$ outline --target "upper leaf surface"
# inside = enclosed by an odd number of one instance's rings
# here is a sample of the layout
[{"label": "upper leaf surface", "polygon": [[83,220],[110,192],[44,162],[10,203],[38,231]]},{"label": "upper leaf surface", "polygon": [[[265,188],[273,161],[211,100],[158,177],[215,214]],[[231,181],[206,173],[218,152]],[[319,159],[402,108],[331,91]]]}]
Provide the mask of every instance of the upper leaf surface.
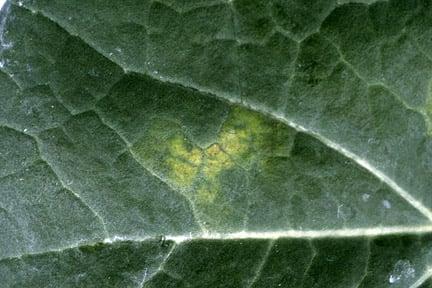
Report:
[{"label": "upper leaf surface", "polygon": [[[244,231],[257,235],[303,235],[301,231],[315,230],[313,237],[336,230],[348,237],[365,234],[359,246],[365,249],[370,234],[381,230],[402,233],[430,231],[432,200],[429,189],[432,185],[432,143],[430,138],[431,104],[429,89],[432,67],[429,41],[432,28],[429,4],[425,1],[394,1],[369,4],[337,3],[333,1],[205,1],[33,1],[19,1],[2,12],[0,95],[0,184],[0,221],[6,232],[0,235],[0,258],[59,249],[75,244],[117,237],[140,239],[162,235],[219,235],[223,238]],[[428,257],[417,266],[426,271]]]}]

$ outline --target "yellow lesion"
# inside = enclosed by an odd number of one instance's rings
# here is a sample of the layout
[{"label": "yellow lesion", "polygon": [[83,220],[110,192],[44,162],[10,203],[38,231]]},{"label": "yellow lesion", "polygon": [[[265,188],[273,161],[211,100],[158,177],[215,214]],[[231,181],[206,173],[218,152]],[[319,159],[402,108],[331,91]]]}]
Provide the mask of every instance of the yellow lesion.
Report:
[{"label": "yellow lesion", "polygon": [[271,125],[260,115],[258,113],[245,110],[240,108],[235,108],[232,112],[231,116],[223,127],[219,136],[218,141],[223,150],[233,158],[242,161],[250,162],[257,154],[262,147],[264,139],[271,129]]},{"label": "yellow lesion", "polygon": [[232,129],[228,130],[222,131],[219,137],[219,141],[224,150],[231,155],[239,155],[244,153],[248,150],[248,146],[247,142],[248,138],[248,134],[246,130],[241,130],[239,131],[237,130]]},{"label": "yellow lesion", "polygon": [[169,172],[170,180],[177,185],[183,187],[188,187],[192,185],[199,171],[199,167],[202,161],[203,157],[202,150],[194,146],[186,141],[184,137],[179,137],[181,136],[177,135],[168,141],[168,155],[166,161],[166,163],[169,168],[170,174]]},{"label": "yellow lesion", "polygon": [[169,166],[170,170],[169,176],[171,181],[177,185],[182,187],[186,187],[191,186],[198,172],[198,167],[194,167],[194,166],[188,163],[181,160],[169,157],[166,162]]},{"label": "yellow lesion", "polygon": [[186,141],[186,139],[178,135],[177,135],[172,139],[170,140],[169,145],[169,151],[171,156],[177,158],[179,158],[192,164],[193,165],[197,166],[201,164],[202,158],[202,153],[201,149],[194,147]]},{"label": "yellow lesion", "polygon": [[207,155],[212,158],[215,158],[222,153],[223,153],[219,144],[213,144],[207,148],[206,151],[206,155]]},{"label": "yellow lesion", "polygon": [[[213,203],[226,201],[221,186],[220,177],[223,172],[235,168],[237,164],[246,167],[262,156],[266,141],[274,127],[260,114],[240,108],[234,108],[225,122],[217,136],[215,143],[206,148],[202,148],[192,143],[185,135],[180,127],[170,122],[156,122],[154,127],[146,137],[134,148],[145,163],[151,167],[154,171],[164,177],[175,187],[179,189],[189,197],[201,205],[207,205]],[[165,139],[161,142],[155,141],[155,139]]]},{"label": "yellow lesion", "polygon": [[[228,154],[222,150],[219,144],[214,144],[203,150],[190,144],[183,137],[175,137],[169,141],[169,154],[165,162],[169,168],[169,176],[171,181],[177,186],[195,190],[195,199],[200,203],[214,203],[220,189],[219,183],[217,179],[221,172],[234,166],[234,162],[230,158]],[[193,185],[198,176],[201,170],[203,178],[194,188]]]},{"label": "yellow lesion", "polygon": [[277,132],[282,128],[275,126],[275,121],[270,121],[258,113],[239,108],[233,108],[220,131],[216,136],[212,144],[207,147],[201,147],[193,143],[186,135],[178,123],[162,119],[158,122],[154,122],[146,135],[131,148],[140,161],[195,204],[197,209],[210,221],[214,220],[223,221],[238,212],[232,203],[228,190],[224,190],[223,177],[237,168],[246,169],[253,167],[263,168],[264,159],[271,153],[284,154],[288,132]]},{"label": "yellow lesion", "polygon": [[197,194],[206,195],[213,195],[210,197],[198,197],[201,199],[209,199],[210,202],[214,200],[218,191],[220,186],[217,179],[223,171],[235,167],[235,161],[239,161],[243,164],[250,163],[253,159],[257,157],[264,142],[266,135],[272,127],[265,120],[262,116],[257,113],[238,108],[234,108],[221,130],[215,143],[204,149],[202,149],[192,144],[183,136],[179,134],[168,140],[168,154],[166,157],[166,163],[168,167],[170,179],[178,186],[192,189],[193,184],[199,174],[203,177],[202,181],[207,183],[205,188],[199,185],[194,188]]},{"label": "yellow lesion", "polygon": [[228,154],[223,151],[222,150],[219,144],[214,144],[206,149],[206,160],[205,164],[203,168],[203,173],[205,177],[210,180],[214,180],[220,174],[222,170],[225,170],[234,166],[234,163],[228,155]]}]

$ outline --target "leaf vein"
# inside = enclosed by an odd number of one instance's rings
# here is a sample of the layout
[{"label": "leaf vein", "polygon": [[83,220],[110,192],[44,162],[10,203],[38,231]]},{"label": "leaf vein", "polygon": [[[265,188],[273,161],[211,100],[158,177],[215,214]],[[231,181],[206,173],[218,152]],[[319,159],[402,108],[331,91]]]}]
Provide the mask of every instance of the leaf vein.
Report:
[{"label": "leaf vein", "polygon": [[267,246],[264,254],[259,264],[258,265],[254,275],[251,281],[247,286],[247,288],[252,288],[254,285],[259,279],[259,278],[261,275],[265,265],[270,255],[272,249],[275,243],[276,239],[271,239],[273,240],[270,240]]},{"label": "leaf vein", "polygon": [[[319,132],[304,126],[289,118],[284,115],[279,115],[275,112],[269,112],[264,108],[249,104],[245,102],[234,99],[223,93],[219,93],[198,85],[194,85],[194,87],[185,86],[179,81],[170,77],[158,77],[149,72],[145,73],[138,71],[134,72],[151,77],[156,81],[190,89],[198,91],[202,94],[207,95],[219,99],[232,105],[240,105],[248,109],[258,112],[293,128],[298,131],[303,132],[317,139],[330,148],[355,162],[377,178],[388,185],[391,189],[422,214],[432,223],[432,210],[425,206],[418,200],[411,195],[410,193],[400,186],[383,172],[379,170],[366,160],[339,144],[326,137]],[[61,27],[71,35],[78,37],[98,52],[117,65],[127,71],[123,66],[111,59],[99,48],[89,40],[73,32],[71,28],[50,16],[43,11],[32,11],[30,8],[23,6],[27,10],[38,13]],[[335,44],[330,41],[330,43]]]},{"label": "leaf vein", "polygon": [[127,151],[131,156],[137,164],[154,177],[166,185],[173,191],[180,195],[181,196],[186,200],[190,207],[194,218],[196,223],[197,223],[203,233],[205,233],[206,229],[198,218],[194,203],[187,197],[176,189],[165,180],[150,169],[144,165],[137,159],[135,154],[129,148],[131,145],[127,139],[106,121],[105,120],[98,112],[94,112],[96,113],[103,124],[119,136],[127,147]]}]

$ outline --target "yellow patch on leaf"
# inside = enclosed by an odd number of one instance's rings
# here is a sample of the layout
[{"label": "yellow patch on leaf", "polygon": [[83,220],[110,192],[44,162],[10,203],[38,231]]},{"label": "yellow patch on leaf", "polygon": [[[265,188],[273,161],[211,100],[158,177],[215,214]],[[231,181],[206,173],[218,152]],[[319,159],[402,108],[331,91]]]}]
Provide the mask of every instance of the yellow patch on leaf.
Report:
[{"label": "yellow patch on leaf", "polygon": [[171,156],[177,158],[179,158],[188,162],[196,166],[200,165],[202,160],[202,151],[199,149],[195,147],[189,147],[187,146],[192,146],[191,144],[187,143],[185,139],[179,136],[175,136],[174,138],[170,140],[169,145],[169,151]]},{"label": "yellow patch on leaf", "polygon": [[170,170],[170,177],[173,182],[177,185],[183,187],[188,187],[192,185],[199,171],[199,165],[201,164],[203,156],[201,149],[194,147],[190,144],[183,138],[179,136],[176,136],[169,141],[169,155],[166,162]]},{"label": "yellow patch on leaf", "polygon": [[198,168],[190,164],[178,159],[172,158],[168,158],[167,163],[170,168],[170,175],[169,175],[171,179],[175,184],[179,186],[186,187],[191,186],[198,172]]},{"label": "yellow patch on leaf", "polygon": [[207,160],[203,168],[203,172],[206,177],[211,179],[209,180],[214,180],[221,172],[223,170],[230,168],[234,165],[233,161],[230,158],[225,152],[221,150],[221,148],[218,144],[214,144],[206,149]]}]

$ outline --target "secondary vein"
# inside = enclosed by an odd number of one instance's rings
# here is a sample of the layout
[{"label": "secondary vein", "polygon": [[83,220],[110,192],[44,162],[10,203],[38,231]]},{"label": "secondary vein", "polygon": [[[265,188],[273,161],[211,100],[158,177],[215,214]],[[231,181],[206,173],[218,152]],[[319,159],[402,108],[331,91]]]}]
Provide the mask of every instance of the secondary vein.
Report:
[{"label": "secondary vein", "polygon": [[[320,131],[317,131],[298,123],[294,119],[290,119],[284,115],[280,115],[275,112],[268,111],[262,107],[252,105],[240,100],[231,98],[222,93],[217,93],[206,88],[191,83],[192,87],[185,86],[179,81],[170,77],[164,76],[162,80],[160,75],[154,75],[150,72],[144,73],[141,71],[132,71],[140,74],[145,75],[150,77],[157,81],[180,86],[186,89],[194,89],[206,95],[214,97],[229,103],[239,105],[251,110],[258,112],[283,123],[301,132],[303,132],[314,137],[327,146],[333,149],[347,158],[352,160],[373,175],[378,179],[389,186],[392,190],[427,218],[432,223],[432,210],[424,205],[417,199],[411,195],[411,194],[383,172],[374,166],[367,160],[352,152],[347,148],[322,135]],[[84,42],[95,50],[120,67],[125,71],[129,70],[113,60],[103,51],[88,39],[75,33],[70,27],[58,20],[43,11],[34,11],[27,7],[22,6],[26,9],[32,12],[37,13],[60,26],[71,35],[78,37]]]}]

